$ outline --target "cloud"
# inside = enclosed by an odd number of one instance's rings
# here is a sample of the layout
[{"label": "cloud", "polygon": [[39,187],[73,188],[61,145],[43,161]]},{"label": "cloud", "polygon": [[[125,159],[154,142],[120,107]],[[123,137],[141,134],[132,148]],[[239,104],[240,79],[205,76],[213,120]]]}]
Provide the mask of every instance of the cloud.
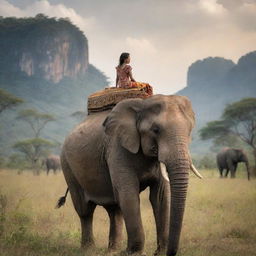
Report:
[{"label": "cloud", "polygon": [[156,49],[153,45],[148,39],[144,38],[140,39],[129,37],[127,37],[125,41],[128,49],[131,49],[132,52],[142,54],[142,55],[149,54],[156,54],[157,50]]},{"label": "cloud", "polygon": [[225,10],[223,6],[217,2],[215,1],[217,0],[200,0],[199,2],[199,6],[205,10],[209,13],[214,14],[222,14]]},{"label": "cloud", "polygon": [[8,2],[4,0],[0,0],[0,7],[1,5],[0,11],[0,15],[5,17],[6,16],[14,16],[19,17],[24,16],[24,12],[18,8]]},{"label": "cloud", "polygon": [[5,0],[0,0],[0,7],[1,5],[0,14],[2,16],[14,16],[19,17],[30,16],[34,16],[39,13],[42,13],[49,16],[54,17],[60,18],[61,17],[66,17],[70,18],[71,21],[78,26],[84,31],[91,30],[95,24],[95,19],[92,17],[84,18],[77,14],[75,10],[71,8],[69,8],[62,4],[58,4],[54,5],[50,4],[48,0],[37,1],[29,5],[28,5],[24,8],[19,8],[13,5]]},{"label": "cloud", "polygon": [[217,0],[217,3],[221,4],[221,5],[227,9],[232,10],[233,10],[247,4],[256,4],[256,0]]}]

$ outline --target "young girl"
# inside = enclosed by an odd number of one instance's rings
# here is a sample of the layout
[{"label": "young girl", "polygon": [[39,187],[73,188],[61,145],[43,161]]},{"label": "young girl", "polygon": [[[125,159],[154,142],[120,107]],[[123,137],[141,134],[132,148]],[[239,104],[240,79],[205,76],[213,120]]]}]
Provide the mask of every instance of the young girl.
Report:
[{"label": "young girl", "polygon": [[127,88],[131,88],[132,86],[132,82],[136,82],[132,75],[132,67],[129,65],[128,65],[130,62],[130,54],[128,53],[122,53],[120,56],[119,60],[119,64],[116,68],[116,74],[117,72],[116,81],[116,87]]},{"label": "young girl", "polygon": [[152,95],[152,88],[149,84],[138,82],[135,81],[132,74],[132,67],[129,65],[130,61],[130,54],[128,53],[122,53],[120,56],[119,60],[119,64],[116,68],[116,75],[117,73],[116,80],[116,87],[125,88],[135,88],[140,87],[145,88],[148,94],[151,95]]}]

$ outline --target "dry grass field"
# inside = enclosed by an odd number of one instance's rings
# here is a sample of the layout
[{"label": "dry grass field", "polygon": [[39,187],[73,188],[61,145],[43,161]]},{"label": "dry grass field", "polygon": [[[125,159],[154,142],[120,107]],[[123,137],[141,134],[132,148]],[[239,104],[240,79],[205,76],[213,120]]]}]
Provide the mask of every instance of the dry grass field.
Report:
[{"label": "dry grass field", "polygon": [[[0,256],[26,256],[61,255],[65,256],[100,255],[107,255],[108,220],[107,215],[100,206],[96,210],[94,221],[94,232],[97,248],[89,252],[84,252],[79,249],[80,231],[79,220],[74,209],[69,195],[65,206],[58,210],[54,209],[57,200],[65,191],[66,187],[64,179],[61,173],[47,177],[45,173],[35,176],[26,171],[19,175],[16,170],[0,170]],[[256,255],[256,180],[248,182],[242,172],[235,180],[218,178],[217,171],[201,171],[206,178],[202,181],[191,176],[186,209],[182,232],[179,255],[186,256],[233,256]],[[155,230],[152,212],[148,199],[148,191],[141,193],[141,203],[144,226],[146,237],[146,244],[145,249],[148,255],[152,255],[155,248]],[[126,236],[124,231],[123,250],[126,245]]]}]

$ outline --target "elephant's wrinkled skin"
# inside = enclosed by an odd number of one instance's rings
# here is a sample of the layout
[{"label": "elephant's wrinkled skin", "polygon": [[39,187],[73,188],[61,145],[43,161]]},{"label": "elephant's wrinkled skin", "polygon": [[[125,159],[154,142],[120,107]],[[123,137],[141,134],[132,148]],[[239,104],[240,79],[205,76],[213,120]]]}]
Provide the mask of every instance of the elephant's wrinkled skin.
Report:
[{"label": "elephant's wrinkled skin", "polygon": [[57,155],[52,155],[48,156],[43,162],[44,165],[45,163],[46,168],[47,176],[52,168],[53,171],[55,175],[57,173],[55,172],[59,169],[61,169],[60,157]]},{"label": "elephant's wrinkled skin", "polygon": [[[188,174],[191,162],[188,149],[191,131],[194,124],[194,114],[189,100],[185,97],[156,95],[147,99],[127,99],[117,104],[112,111],[107,111],[90,115],[66,138],[63,148],[61,159],[63,172],[70,191],[74,206],[81,220],[82,234],[82,246],[86,247],[94,243],[92,227],[93,213],[97,204],[101,205],[107,210],[110,220],[109,249],[116,249],[121,239],[122,221],[124,219],[128,237],[127,254],[142,255],[144,246],[144,234],[141,217],[139,193],[149,186],[150,190],[150,200],[155,218],[157,233],[157,249],[156,254],[176,255],[178,248],[184,210],[188,181]],[[165,163],[170,182],[163,178],[159,169],[159,162]],[[169,212],[170,214],[170,226],[169,223]]]},{"label": "elephant's wrinkled skin", "polygon": [[227,177],[230,170],[231,174],[231,178],[235,178],[236,171],[238,163],[240,162],[244,162],[246,166],[247,172],[248,180],[250,179],[249,164],[248,159],[246,154],[243,150],[239,149],[229,148],[225,148],[220,152],[218,153],[216,159],[217,159],[217,163],[220,174],[220,177],[223,177],[223,170],[226,169],[226,172],[225,177]]}]

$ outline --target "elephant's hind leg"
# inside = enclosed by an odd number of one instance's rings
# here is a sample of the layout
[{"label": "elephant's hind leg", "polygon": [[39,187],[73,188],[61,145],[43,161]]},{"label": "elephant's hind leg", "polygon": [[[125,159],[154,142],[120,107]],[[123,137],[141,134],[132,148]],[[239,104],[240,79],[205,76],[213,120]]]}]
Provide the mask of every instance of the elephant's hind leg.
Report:
[{"label": "elephant's hind leg", "polygon": [[89,202],[85,204],[86,210],[81,213],[83,214],[79,214],[81,225],[82,232],[81,245],[83,248],[87,248],[93,246],[94,246],[93,228],[92,226],[93,220],[93,214],[96,207],[95,203]]},{"label": "elephant's hind leg", "polygon": [[76,211],[80,218],[81,228],[82,233],[81,242],[81,247],[86,248],[90,247],[94,245],[94,241],[92,224],[93,220],[93,214],[96,207],[96,206],[97,205],[92,202],[87,200],[86,197],[85,193],[83,189],[72,174],[72,171],[65,159],[62,159],[62,166],[63,172],[69,188],[74,207]]},{"label": "elephant's hind leg", "polygon": [[121,243],[122,239],[123,219],[123,217],[120,208],[117,206],[105,206],[105,208],[108,213],[110,221],[109,240],[108,249],[111,250],[117,250],[119,247]]}]

